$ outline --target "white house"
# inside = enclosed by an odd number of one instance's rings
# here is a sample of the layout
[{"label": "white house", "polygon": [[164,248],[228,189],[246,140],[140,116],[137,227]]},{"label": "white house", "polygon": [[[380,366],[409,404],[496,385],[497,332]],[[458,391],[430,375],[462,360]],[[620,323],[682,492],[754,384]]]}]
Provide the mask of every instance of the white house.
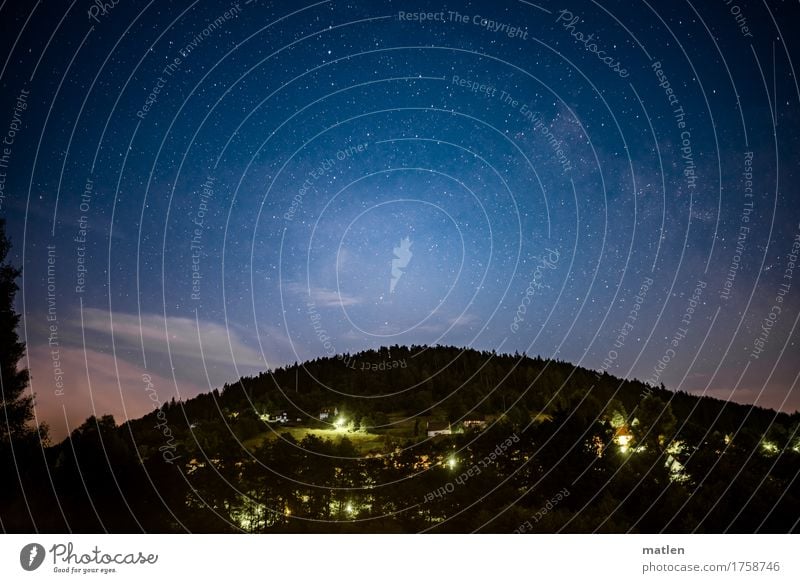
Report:
[{"label": "white house", "polygon": [[324,421],[329,418],[338,416],[338,407],[334,407],[333,410],[326,408],[322,409],[319,414],[319,419]]},{"label": "white house", "polygon": [[287,423],[289,420],[288,416],[288,412],[284,411],[282,411],[275,417],[271,417],[268,422],[275,423]]},{"label": "white house", "polygon": [[482,430],[486,428],[487,424],[484,418],[480,417],[475,417],[471,418],[463,419],[462,424],[465,429],[471,429]]},{"label": "white house", "polygon": [[452,430],[450,424],[447,422],[433,422],[427,421],[427,437],[434,437],[438,435],[452,435]]}]

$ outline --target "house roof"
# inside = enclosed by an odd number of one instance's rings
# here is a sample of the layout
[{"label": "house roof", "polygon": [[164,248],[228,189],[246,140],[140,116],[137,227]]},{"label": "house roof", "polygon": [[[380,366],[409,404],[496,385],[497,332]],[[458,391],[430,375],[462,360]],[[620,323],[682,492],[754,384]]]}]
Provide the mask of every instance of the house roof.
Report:
[{"label": "house roof", "polygon": [[428,421],[427,426],[427,431],[438,431],[448,429],[450,428],[450,424],[448,422],[440,421]]}]

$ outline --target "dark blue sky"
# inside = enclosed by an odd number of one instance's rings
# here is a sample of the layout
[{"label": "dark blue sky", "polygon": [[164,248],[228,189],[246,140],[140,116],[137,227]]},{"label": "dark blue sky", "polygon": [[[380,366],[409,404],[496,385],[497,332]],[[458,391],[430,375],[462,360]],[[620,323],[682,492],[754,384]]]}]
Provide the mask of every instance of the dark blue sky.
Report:
[{"label": "dark blue sky", "polygon": [[798,42],[782,35],[800,16],[796,3],[678,2],[475,2],[471,3],[399,2],[121,2],[112,4],[2,2],[2,63],[0,215],[8,219],[15,261],[25,269],[17,307],[22,311],[38,414],[59,438],[93,412],[138,417],[151,406],[142,376],[149,373],[161,399],[189,395],[280,364],[383,345],[441,343],[537,354],[693,392],[793,411],[800,407],[796,342],[800,272],[792,271],[800,240],[797,182],[800,91],[794,69]]}]

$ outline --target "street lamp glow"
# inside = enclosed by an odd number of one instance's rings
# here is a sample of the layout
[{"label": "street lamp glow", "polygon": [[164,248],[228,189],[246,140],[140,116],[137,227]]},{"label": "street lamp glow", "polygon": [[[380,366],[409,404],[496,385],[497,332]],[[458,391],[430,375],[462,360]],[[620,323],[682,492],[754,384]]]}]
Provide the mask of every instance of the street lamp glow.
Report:
[{"label": "street lamp glow", "polygon": [[335,429],[337,430],[341,430],[346,426],[347,420],[342,417],[338,417],[334,422],[333,424]]},{"label": "street lamp glow", "polygon": [[451,456],[452,457],[449,457],[447,461],[447,465],[450,470],[454,469],[457,464],[457,461],[455,457]]}]

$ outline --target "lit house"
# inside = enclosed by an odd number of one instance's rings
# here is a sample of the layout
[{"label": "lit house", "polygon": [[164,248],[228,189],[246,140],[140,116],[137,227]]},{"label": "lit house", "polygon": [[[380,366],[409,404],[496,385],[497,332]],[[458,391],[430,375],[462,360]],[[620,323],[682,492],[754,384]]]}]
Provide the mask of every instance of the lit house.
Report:
[{"label": "lit house", "polygon": [[473,429],[478,430],[482,430],[486,428],[487,424],[486,420],[480,416],[476,416],[467,418],[462,421],[462,425],[465,430]]},{"label": "lit house", "polygon": [[427,421],[427,437],[434,437],[440,435],[452,435],[452,430],[450,424],[447,422],[435,422]]},{"label": "lit house", "polygon": [[289,420],[287,411],[282,411],[277,416],[269,418],[269,422],[274,423],[287,423]]},{"label": "lit house", "polygon": [[633,439],[632,435],[628,430],[627,426],[623,425],[616,430],[614,438],[614,442],[619,446],[619,450],[623,453],[627,452],[630,446]]},{"label": "lit house", "polygon": [[334,407],[333,409],[325,408],[320,411],[319,415],[319,419],[323,421],[331,417],[336,417],[338,414],[338,407]]}]

